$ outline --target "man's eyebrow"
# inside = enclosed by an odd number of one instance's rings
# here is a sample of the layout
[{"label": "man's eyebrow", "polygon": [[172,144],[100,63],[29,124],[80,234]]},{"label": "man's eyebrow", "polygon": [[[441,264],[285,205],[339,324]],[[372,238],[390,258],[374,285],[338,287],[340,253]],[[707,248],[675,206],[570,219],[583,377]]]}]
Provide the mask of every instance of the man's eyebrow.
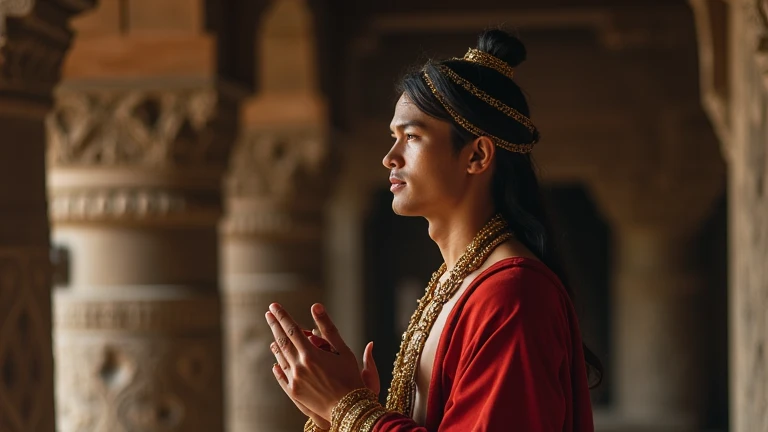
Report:
[{"label": "man's eyebrow", "polygon": [[394,130],[395,129],[403,129],[410,126],[415,127],[422,128],[426,128],[426,124],[423,122],[416,120],[411,120],[405,122],[399,123],[394,125],[394,128],[390,127],[390,132],[394,133]]}]

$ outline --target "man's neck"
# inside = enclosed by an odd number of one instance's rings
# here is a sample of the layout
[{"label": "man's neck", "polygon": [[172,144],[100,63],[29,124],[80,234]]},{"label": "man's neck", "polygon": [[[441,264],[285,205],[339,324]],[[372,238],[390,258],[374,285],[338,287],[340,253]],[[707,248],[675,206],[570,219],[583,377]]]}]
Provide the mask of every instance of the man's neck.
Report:
[{"label": "man's neck", "polygon": [[493,216],[493,210],[489,208],[483,211],[479,211],[475,208],[470,211],[460,211],[452,212],[451,217],[441,218],[428,218],[429,224],[429,234],[432,239],[438,246],[440,250],[444,261],[447,267],[447,271],[451,271],[474,238],[483,227]]}]

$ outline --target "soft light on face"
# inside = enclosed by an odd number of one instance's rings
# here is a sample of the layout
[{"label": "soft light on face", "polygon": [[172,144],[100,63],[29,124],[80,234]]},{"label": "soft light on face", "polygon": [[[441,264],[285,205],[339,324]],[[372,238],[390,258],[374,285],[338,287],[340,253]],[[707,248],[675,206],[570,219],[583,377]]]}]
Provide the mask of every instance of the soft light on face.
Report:
[{"label": "soft light on face", "polygon": [[467,178],[466,165],[454,152],[451,140],[451,127],[449,123],[433,118],[422,111],[408,99],[406,95],[402,95],[396,104],[395,111],[390,127],[395,142],[383,160],[383,165],[390,170],[390,182],[393,195],[393,210],[400,215],[429,217],[449,212],[460,198],[464,191]]}]

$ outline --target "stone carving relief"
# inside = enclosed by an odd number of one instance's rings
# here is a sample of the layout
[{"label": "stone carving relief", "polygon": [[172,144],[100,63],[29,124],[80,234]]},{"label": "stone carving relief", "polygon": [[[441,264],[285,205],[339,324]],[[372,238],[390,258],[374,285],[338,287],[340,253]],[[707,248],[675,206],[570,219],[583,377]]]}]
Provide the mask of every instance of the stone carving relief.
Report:
[{"label": "stone carving relief", "polygon": [[221,388],[217,373],[221,367],[218,306],[214,298],[181,298],[163,301],[85,300],[61,294],[56,301],[56,323],[57,393],[56,398],[59,426],[62,432],[86,430],[136,432],[196,431],[219,430],[221,415]]},{"label": "stone carving relief", "polygon": [[59,81],[61,65],[65,54],[65,49],[58,47],[51,41],[38,35],[31,34],[25,37],[10,41],[0,37],[0,90],[26,90],[46,97],[55,84]]},{"label": "stone carving relief", "polygon": [[59,296],[56,303],[55,320],[57,327],[62,329],[86,331],[96,329],[101,330],[137,332],[139,331],[152,332],[203,331],[218,328],[220,316],[215,298],[183,299],[162,302],[149,300],[127,302],[115,300],[80,299],[75,297]]},{"label": "stone carving relief", "polygon": [[329,147],[322,131],[310,128],[298,128],[294,130],[258,130],[246,131],[236,145],[231,164],[231,176],[227,183],[230,194],[238,196],[282,198],[288,200],[300,195],[313,196],[318,193],[324,196],[324,191],[332,174],[329,164]]},{"label": "stone carving relief", "polygon": [[[49,104],[51,91],[60,79],[61,65],[72,38],[72,32],[67,24],[70,17],[94,6],[95,0],[68,1],[64,0],[0,0],[0,92],[5,92],[13,96],[34,96],[40,103]],[[34,17],[26,17],[30,12]]]},{"label": "stone carving relief", "polygon": [[118,91],[114,90],[97,90],[81,91],[63,90],[59,93],[54,111],[48,118],[47,125],[49,136],[49,160],[53,166],[101,165],[106,166],[183,167],[204,165],[225,167],[231,143],[221,137],[227,133],[218,129],[215,124],[218,120],[218,95],[214,89],[172,90],[147,91],[137,90]]},{"label": "stone carving relief", "polygon": [[208,340],[188,337],[144,338],[124,334],[117,339],[94,336],[82,337],[63,335],[57,338],[57,369],[68,373],[61,373],[57,384],[68,391],[56,393],[59,427],[62,432],[89,430],[124,432],[204,431],[221,429],[216,423],[220,417],[220,391],[215,375],[220,366],[218,352],[220,346],[214,338]]},{"label": "stone carving relief", "polygon": [[220,200],[216,193],[194,195],[163,189],[139,188],[126,188],[104,189],[62,190],[51,194],[49,212],[52,219],[57,222],[71,220],[130,219],[140,219],[159,218],[172,221],[180,217],[186,220],[195,215],[201,216],[205,220],[215,221],[220,213]]},{"label": "stone carving relief", "polygon": [[50,267],[46,250],[18,250],[0,249],[0,430],[7,432],[19,432],[35,430],[53,430],[49,413],[52,377],[52,363],[50,353],[50,310],[49,283]]},{"label": "stone carving relief", "polygon": [[124,90],[91,88],[87,90],[63,89],[59,91],[55,108],[47,118],[49,165],[54,175],[60,168],[69,170],[108,169],[123,173],[117,183],[107,181],[111,171],[101,171],[97,174],[79,177],[79,183],[62,185],[55,175],[51,177],[50,198],[50,214],[53,221],[136,220],[169,223],[215,224],[221,213],[220,175],[226,168],[236,126],[235,104],[211,87],[199,87],[180,90]]},{"label": "stone carving relief", "polygon": [[322,132],[316,129],[299,127],[295,130],[253,130],[245,132],[236,146],[232,157],[230,174],[226,181],[227,197],[229,201],[227,216],[222,223],[222,229],[225,234],[266,234],[305,239],[315,239],[320,236],[322,219],[320,215],[323,201],[327,195],[329,186],[335,175],[326,138]]}]

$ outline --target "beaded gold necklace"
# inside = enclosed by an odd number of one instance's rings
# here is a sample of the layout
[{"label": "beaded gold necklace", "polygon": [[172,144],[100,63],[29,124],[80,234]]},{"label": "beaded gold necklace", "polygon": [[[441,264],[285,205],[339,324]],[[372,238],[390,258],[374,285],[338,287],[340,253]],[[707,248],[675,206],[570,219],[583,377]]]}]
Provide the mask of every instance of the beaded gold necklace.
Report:
[{"label": "beaded gold necklace", "polygon": [[506,222],[501,215],[496,215],[480,230],[459,259],[444,283],[437,283],[446,270],[445,263],[434,273],[416,309],[402,338],[400,349],[394,364],[393,379],[388,395],[386,409],[411,416],[416,389],[415,379],[418,361],[424,348],[428,336],[443,307],[459,289],[467,275],[478,269],[497,246],[513,237]]}]

